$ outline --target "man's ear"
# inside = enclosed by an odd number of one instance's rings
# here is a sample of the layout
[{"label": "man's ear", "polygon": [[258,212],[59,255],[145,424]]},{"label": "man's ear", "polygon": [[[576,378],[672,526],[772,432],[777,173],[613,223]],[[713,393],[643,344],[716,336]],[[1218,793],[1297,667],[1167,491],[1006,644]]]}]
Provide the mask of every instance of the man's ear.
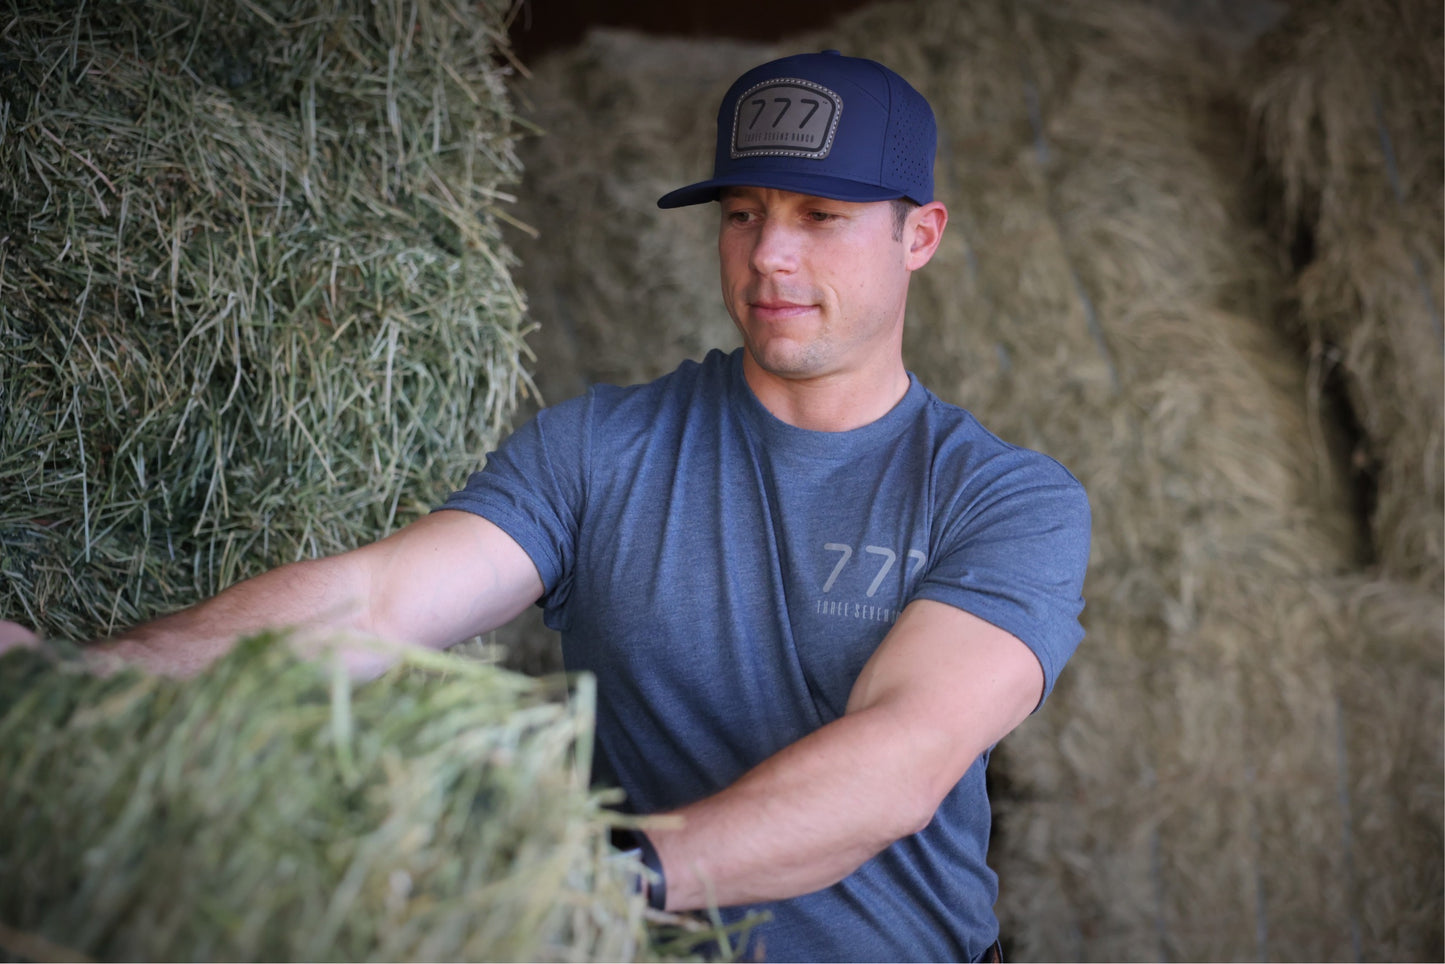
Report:
[{"label": "man's ear", "polygon": [[917,270],[929,262],[939,245],[948,219],[947,209],[942,202],[934,201],[911,211],[905,224],[904,239],[908,246],[906,264],[909,271]]}]

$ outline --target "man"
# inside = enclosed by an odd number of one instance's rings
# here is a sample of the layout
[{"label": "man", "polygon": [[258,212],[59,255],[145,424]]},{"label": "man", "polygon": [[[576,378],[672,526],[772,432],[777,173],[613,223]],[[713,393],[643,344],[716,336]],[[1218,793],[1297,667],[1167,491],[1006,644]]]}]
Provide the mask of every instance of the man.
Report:
[{"label": "man", "polygon": [[721,906],[730,921],[758,908],[772,916],[754,931],[749,953],[777,960],[975,960],[996,950],[996,878],[985,862],[990,820],[984,775],[990,748],[1040,704],[1078,643],[1090,515],[1081,486],[1052,459],[999,442],[963,410],[941,403],[904,369],[901,344],[908,281],[937,251],[948,213],[931,195],[935,126],[928,103],[892,70],[830,51],[786,58],[749,70],[729,90],[719,112],[714,177],[663,196],[661,207],[717,201],[722,294],[744,343],[643,386],[597,388],[543,412],[509,439],[444,507],[386,539],[341,556],[284,566],[104,645],[101,650],[169,672],[193,672],[224,651],[238,632],[263,625],[324,623],[440,648],[494,628],[539,600],[562,639],[567,668],[598,677],[597,780],[622,787],[636,813],[675,815],[641,839],[657,875],[648,897],[671,911]]}]

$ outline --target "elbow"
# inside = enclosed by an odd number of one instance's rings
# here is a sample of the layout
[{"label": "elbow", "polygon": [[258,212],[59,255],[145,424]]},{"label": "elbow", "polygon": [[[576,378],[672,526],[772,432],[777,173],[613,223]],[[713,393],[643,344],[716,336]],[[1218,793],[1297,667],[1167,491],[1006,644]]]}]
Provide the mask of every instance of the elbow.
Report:
[{"label": "elbow", "polygon": [[[920,832],[929,826],[946,799],[955,789],[971,768],[960,758],[952,756],[942,761],[934,757],[926,766],[921,760],[910,772],[898,773],[892,784],[895,788],[895,805],[890,823],[898,839]],[[976,762],[978,757],[976,753],[970,759]]]},{"label": "elbow", "polygon": [[900,838],[913,835],[925,829],[932,822],[942,799],[931,794],[917,794],[901,816],[901,823],[902,831]]},{"label": "elbow", "polygon": [[901,782],[897,785],[902,788],[896,795],[887,819],[884,846],[922,831],[931,823],[943,799],[931,786],[923,785],[910,787]]},{"label": "elbow", "polygon": [[911,734],[909,739],[912,747],[920,752],[903,755],[891,755],[876,766],[871,784],[881,805],[870,808],[875,817],[880,840],[880,849],[924,830],[932,823],[939,809],[969,768],[958,755],[956,745],[947,741],[937,741],[933,747]]}]

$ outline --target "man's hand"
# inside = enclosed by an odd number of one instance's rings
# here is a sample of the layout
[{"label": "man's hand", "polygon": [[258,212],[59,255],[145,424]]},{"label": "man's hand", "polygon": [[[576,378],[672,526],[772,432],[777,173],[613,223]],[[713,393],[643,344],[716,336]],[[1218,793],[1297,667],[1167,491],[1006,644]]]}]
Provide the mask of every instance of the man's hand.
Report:
[{"label": "man's hand", "polygon": [[25,626],[12,622],[0,620],[0,655],[11,649],[25,647],[33,647],[38,641],[39,637]]}]

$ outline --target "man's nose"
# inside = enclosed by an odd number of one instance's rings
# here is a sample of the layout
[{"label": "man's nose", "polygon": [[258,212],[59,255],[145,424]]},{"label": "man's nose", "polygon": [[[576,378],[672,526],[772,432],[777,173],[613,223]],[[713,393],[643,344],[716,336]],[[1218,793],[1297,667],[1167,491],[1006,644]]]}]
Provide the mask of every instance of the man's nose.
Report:
[{"label": "man's nose", "polygon": [[800,239],[796,230],[784,222],[768,218],[758,230],[751,260],[754,270],[765,275],[781,272],[791,272],[797,269]]}]

